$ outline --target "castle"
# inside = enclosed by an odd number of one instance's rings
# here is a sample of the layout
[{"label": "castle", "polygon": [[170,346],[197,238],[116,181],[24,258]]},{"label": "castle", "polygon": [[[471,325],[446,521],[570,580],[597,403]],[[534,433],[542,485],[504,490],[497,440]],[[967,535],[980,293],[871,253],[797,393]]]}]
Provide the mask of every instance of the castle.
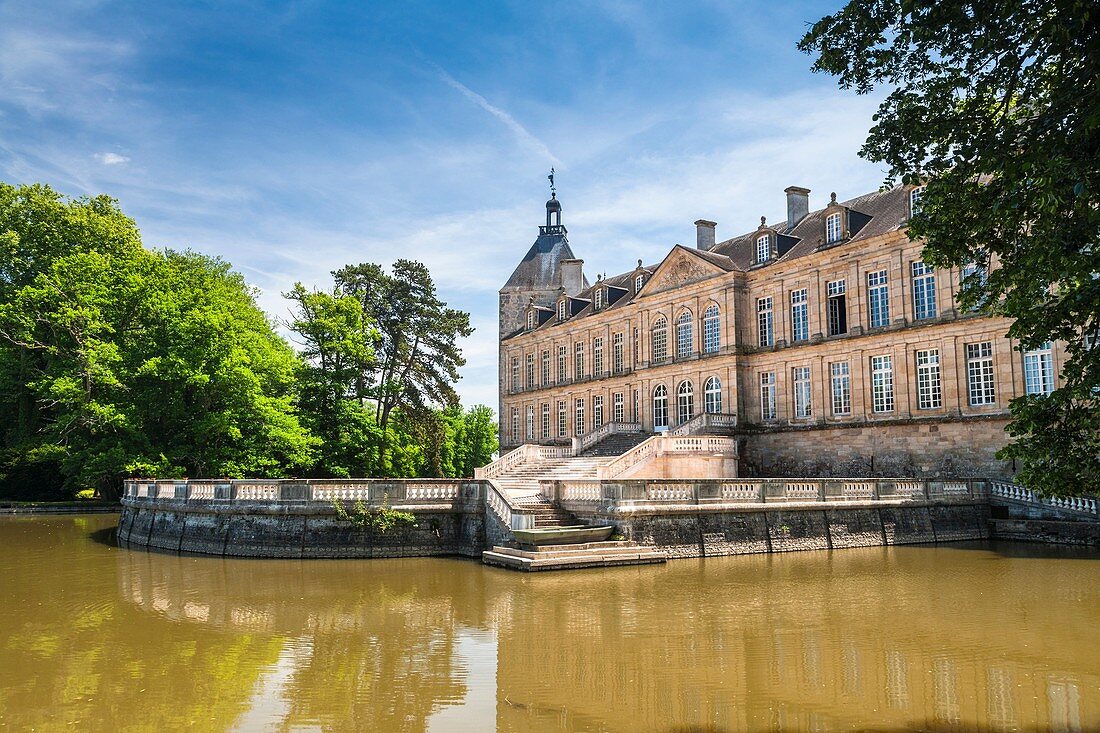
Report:
[{"label": "castle", "polygon": [[1053,391],[1063,353],[1056,344],[1022,354],[1006,335],[1010,321],[960,309],[954,299],[964,277],[983,277],[982,267],[936,270],[921,261],[922,243],[907,238],[907,222],[920,203],[921,188],[901,185],[840,202],[834,193],[825,208],[810,211],[809,189],[787,187],[787,219],[772,223],[762,217],[756,230],[716,242],[716,222],[699,219],[695,248],[675,245],[659,264],[638,264],[621,274],[589,282],[571,248],[556,193],[546,204],[546,224],[499,294],[499,426],[502,454],[523,443],[556,444],[590,433],[609,422],[629,424],[646,433],[714,424],[737,436],[742,472],[765,476],[1011,476],[1014,467],[994,456],[1007,441],[1008,401],[1021,394]]}]

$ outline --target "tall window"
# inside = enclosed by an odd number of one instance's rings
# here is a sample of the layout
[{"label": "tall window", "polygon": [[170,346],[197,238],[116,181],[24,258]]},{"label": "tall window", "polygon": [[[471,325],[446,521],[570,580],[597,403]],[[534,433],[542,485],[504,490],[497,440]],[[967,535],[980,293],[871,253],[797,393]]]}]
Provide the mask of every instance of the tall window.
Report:
[{"label": "tall window", "polygon": [[603,337],[598,337],[593,340],[593,377],[598,378],[603,375],[604,360],[603,355]]},{"label": "tall window", "polygon": [[809,336],[808,313],[808,297],[806,288],[790,292],[791,305],[792,339],[795,342],[808,340]]},{"label": "tall window", "polygon": [[889,298],[887,269],[874,272],[867,273],[868,296],[870,319],[870,327],[881,327],[889,324]]},{"label": "tall window", "polygon": [[557,404],[558,413],[557,420],[558,423],[557,430],[558,437],[566,437],[568,433],[567,420],[567,402],[561,399]]},{"label": "tall window", "polygon": [[624,335],[621,331],[612,335],[613,351],[613,364],[612,369],[614,373],[621,373],[624,369]]},{"label": "tall window", "polygon": [[835,362],[830,364],[832,415],[837,416],[851,415],[851,395],[850,368],[848,362]]},{"label": "tall window", "polygon": [[580,435],[584,434],[585,418],[585,402],[583,398],[575,398],[575,405],[574,428],[574,435]]},{"label": "tall window", "polygon": [[511,375],[512,391],[516,392],[520,390],[520,372],[519,357],[513,357],[511,361]]},{"label": "tall window", "polygon": [[770,235],[765,234],[760,236],[756,240],[756,262],[761,263],[766,262],[770,257]]},{"label": "tall window", "polygon": [[660,429],[664,429],[668,427],[668,399],[666,387],[662,384],[657,386],[654,390],[653,395],[653,422],[655,430]]},{"label": "tall window", "polygon": [[564,299],[558,303],[558,320],[562,321],[566,320],[566,313],[567,301]]},{"label": "tall window", "polygon": [[[987,272],[984,265],[977,263],[971,263],[963,266],[961,272],[961,283],[965,286],[970,279],[972,286],[980,284],[983,287],[987,280]],[[972,311],[978,310],[978,306],[976,305],[968,309]]]},{"label": "tall window", "polygon": [[841,335],[847,333],[846,284],[845,280],[827,282],[827,306],[828,332],[830,336]]},{"label": "tall window", "polygon": [[544,387],[550,384],[551,378],[550,350],[544,350],[541,354],[541,383]]},{"label": "tall window", "polygon": [[625,422],[625,405],[624,394],[620,392],[613,395],[613,420],[618,423]]},{"label": "tall window", "polygon": [[925,188],[921,186],[911,190],[909,198],[910,208],[910,217],[921,212],[921,199]]},{"label": "tall window", "polygon": [[762,421],[776,420],[776,372],[764,372],[760,374],[760,398]]},{"label": "tall window", "polygon": [[681,382],[677,390],[678,424],[686,423],[694,417],[693,386],[690,381],[686,380]]},{"label": "tall window", "polygon": [[528,311],[527,316],[527,327],[526,325],[527,330],[532,330],[534,327],[534,311]]},{"label": "tall window", "polygon": [[639,274],[635,276],[634,283],[634,292],[637,293],[641,290],[644,283],[644,274]]},{"label": "tall window", "polygon": [[977,406],[995,403],[995,380],[993,367],[992,342],[981,342],[966,345],[969,395],[969,405]]},{"label": "tall window", "polygon": [[1045,342],[1038,349],[1024,352],[1024,371],[1026,394],[1048,395],[1054,391],[1054,380],[1052,350],[1052,342]]},{"label": "tall window", "polygon": [[840,241],[842,236],[841,223],[841,213],[833,213],[826,218],[826,243],[834,243]]},{"label": "tall window", "polygon": [[530,354],[527,354],[525,360],[525,386],[530,389],[535,387],[535,372],[534,353]]},{"label": "tall window", "polygon": [[722,389],[721,382],[718,377],[712,376],[706,380],[704,387],[704,408],[705,412],[713,414],[718,414],[722,412]]},{"label": "tall window", "polygon": [[690,311],[685,310],[680,315],[677,321],[677,333],[676,354],[678,358],[686,357],[693,353],[693,317]]},{"label": "tall window", "polygon": [[792,368],[792,377],[794,393],[794,417],[799,418],[809,418],[812,413],[811,400],[812,394],[811,390],[810,367],[804,366]]},{"label": "tall window", "polygon": [[584,363],[584,343],[582,342],[575,343],[574,366],[574,376],[575,380],[579,381],[583,379],[585,374]]},{"label": "tall window", "polygon": [[871,356],[872,378],[872,408],[874,413],[882,413],[894,411],[894,388],[892,364],[892,357],[888,355]]},{"label": "tall window", "polygon": [[662,316],[657,318],[653,325],[651,332],[652,346],[651,344],[652,360],[656,362],[662,361],[668,358],[668,345],[667,320]]},{"label": "tall window", "polygon": [[935,349],[918,350],[915,355],[916,360],[917,376],[918,409],[939,409],[942,405],[942,389],[939,350]]},{"label": "tall window", "polygon": [[531,443],[535,438],[535,420],[534,407],[529,405],[526,409],[526,440]]},{"label": "tall window", "polygon": [[602,288],[595,290],[594,299],[594,310],[600,310],[603,305],[603,289]]},{"label": "tall window", "polygon": [[604,412],[604,399],[602,395],[593,396],[592,423],[592,429],[595,430],[603,425]]},{"label": "tall window", "polygon": [[720,328],[720,311],[718,305],[712,303],[705,309],[703,319],[703,349],[704,353],[715,353],[719,351],[721,345]]},{"label": "tall window", "polygon": [[937,314],[935,277],[933,269],[921,261],[914,261],[912,265],[914,316],[915,320],[934,318]]},{"label": "tall window", "polygon": [[566,346],[559,346],[557,356],[557,384],[565,384],[567,380],[567,350]]},{"label": "tall window", "polygon": [[640,330],[638,327],[634,327],[632,337],[632,359],[631,361],[632,365],[637,365],[640,358]]},{"label": "tall window", "polygon": [[511,407],[511,444],[518,445],[520,440],[519,435],[520,426],[519,425],[519,411],[518,407]]},{"label": "tall window", "polygon": [[774,343],[772,297],[757,298],[758,328],[758,345],[762,347],[772,346]]},{"label": "tall window", "polygon": [[549,439],[551,435],[551,409],[549,403],[543,403],[541,407],[541,433],[542,439]]}]

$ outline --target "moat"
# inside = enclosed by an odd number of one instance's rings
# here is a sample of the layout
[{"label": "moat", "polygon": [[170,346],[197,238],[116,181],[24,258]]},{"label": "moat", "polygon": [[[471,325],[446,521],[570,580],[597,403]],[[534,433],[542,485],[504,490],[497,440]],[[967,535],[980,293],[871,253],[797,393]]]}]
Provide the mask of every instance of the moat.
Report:
[{"label": "moat", "polygon": [[0,730],[153,730],[594,731],[959,730],[1082,731],[1100,728],[1100,551],[1066,547],[989,542],[882,547],[673,561],[666,565],[526,576],[459,559],[263,560],[168,554],[113,546],[116,515],[0,518],[1,547]]}]

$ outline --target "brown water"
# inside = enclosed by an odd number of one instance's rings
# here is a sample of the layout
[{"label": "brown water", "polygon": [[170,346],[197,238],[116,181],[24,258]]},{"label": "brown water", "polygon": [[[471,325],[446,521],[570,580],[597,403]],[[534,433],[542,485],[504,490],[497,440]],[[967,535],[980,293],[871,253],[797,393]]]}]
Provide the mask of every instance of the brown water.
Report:
[{"label": "brown water", "polygon": [[565,731],[1100,730],[1100,554],[1040,546],[975,544],[887,548],[670,562],[666,565],[526,576],[464,560],[266,561],[161,554],[111,547],[112,515],[0,519],[0,730],[167,730]]}]

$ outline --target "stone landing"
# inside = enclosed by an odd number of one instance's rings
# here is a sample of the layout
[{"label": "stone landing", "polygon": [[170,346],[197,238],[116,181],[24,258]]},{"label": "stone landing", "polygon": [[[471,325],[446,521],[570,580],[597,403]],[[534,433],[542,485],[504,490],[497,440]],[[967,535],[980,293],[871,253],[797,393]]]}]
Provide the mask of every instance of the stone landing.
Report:
[{"label": "stone landing", "polygon": [[664,563],[668,559],[664,552],[652,547],[644,547],[632,542],[610,542],[556,545],[516,548],[497,546],[482,553],[482,562],[488,565],[530,572],[537,571],[621,566]]}]

